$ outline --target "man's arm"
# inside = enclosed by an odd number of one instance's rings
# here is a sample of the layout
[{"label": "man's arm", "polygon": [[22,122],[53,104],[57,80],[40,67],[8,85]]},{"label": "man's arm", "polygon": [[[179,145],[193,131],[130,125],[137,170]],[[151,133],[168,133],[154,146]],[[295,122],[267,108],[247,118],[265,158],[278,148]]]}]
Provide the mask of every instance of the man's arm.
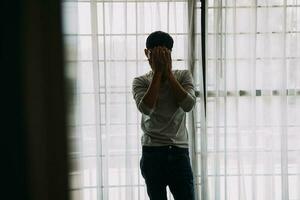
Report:
[{"label": "man's arm", "polygon": [[159,89],[161,84],[161,80],[163,75],[163,72],[165,68],[163,64],[163,59],[162,61],[160,55],[162,51],[163,50],[159,47],[152,49],[152,55],[151,62],[153,66],[151,66],[154,72],[154,74],[152,78],[152,80],[148,88],[146,88],[142,82],[138,79],[134,79],[133,84],[133,93],[138,109],[143,113],[147,115],[150,115],[153,111],[157,101],[159,93]]},{"label": "man's arm", "polygon": [[155,106],[158,98],[159,93],[159,89],[161,84],[162,73],[158,72],[154,72],[153,78],[149,87],[146,93],[142,99],[142,102],[151,109],[154,109]]},{"label": "man's arm", "polygon": [[158,97],[162,74],[157,72],[158,73],[154,73],[152,80],[148,88],[145,85],[141,79],[137,78],[134,79],[132,89],[134,90],[132,91],[138,110],[142,113],[146,115],[150,115],[153,111],[157,101]]},{"label": "man's arm", "polygon": [[161,80],[164,73],[165,70],[166,72],[166,63],[164,62],[168,61],[162,56],[164,51],[164,48],[160,47],[155,47],[154,49],[153,47],[152,53],[151,62],[153,66],[152,67],[154,71],[154,74],[150,85],[145,95],[142,100],[143,103],[151,109],[154,109],[155,106],[158,98],[160,85],[161,85]]},{"label": "man's arm", "polygon": [[185,90],[176,79],[173,74],[174,73],[170,72],[167,77],[168,77],[169,82],[173,92],[177,101],[177,102],[181,102],[182,101],[186,98],[188,94]]},{"label": "man's arm", "polygon": [[194,89],[193,80],[191,76],[187,70],[185,70],[183,76],[183,81],[182,85],[180,84],[174,76],[172,72],[169,72],[168,74],[168,78],[171,88],[179,106],[186,112],[189,112],[194,107],[196,100],[195,92]]},{"label": "man's arm", "polygon": [[178,104],[185,112],[189,112],[193,107],[195,105],[196,99],[194,88],[193,79],[191,75],[188,70],[183,71],[182,78],[182,83],[180,84],[174,76],[171,69],[172,69],[172,65],[171,52],[167,49],[165,47],[163,55],[163,59],[165,60],[166,66],[166,70],[167,78],[169,82],[174,95]]}]

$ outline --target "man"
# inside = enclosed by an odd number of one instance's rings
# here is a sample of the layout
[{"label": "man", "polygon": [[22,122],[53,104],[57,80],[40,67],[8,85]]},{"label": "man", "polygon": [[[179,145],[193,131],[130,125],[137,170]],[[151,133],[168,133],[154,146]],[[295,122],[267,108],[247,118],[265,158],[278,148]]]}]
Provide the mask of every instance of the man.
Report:
[{"label": "man", "polygon": [[189,71],[185,70],[172,70],[171,52],[173,45],[173,39],[169,34],[161,31],[157,31],[150,34],[147,39],[145,52],[152,70],[144,75],[134,78],[132,86],[132,91],[138,110],[142,113],[141,126],[144,133],[142,137],[142,157],[140,161],[141,172],[145,180],[147,188],[147,192],[151,200],[167,200],[166,187],[167,185],[176,200],[194,200],[194,184],[188,149],[188,133],[186,127],[186,113],[192,110],[196,100],[192,77]]}]

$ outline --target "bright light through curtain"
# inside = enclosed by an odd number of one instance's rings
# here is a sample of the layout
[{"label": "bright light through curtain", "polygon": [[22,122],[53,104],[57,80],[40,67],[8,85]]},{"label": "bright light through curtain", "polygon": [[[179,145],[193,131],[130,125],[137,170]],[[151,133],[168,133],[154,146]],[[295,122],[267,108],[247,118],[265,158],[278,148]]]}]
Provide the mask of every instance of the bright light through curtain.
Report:
[{"label": "bright light through curtain", "polygon": [[[76,1],[66,0],[62,2],[64,21],[64,32],[66,52],[67,76],[70,81],[68,90],[74,97],[74,102],[68,102],[70,106],[70,132],[69,136],[70,146],[69,152],[71,165],[70,174],[70,188],[72,200],[141,200],[148,199],[145,188],[144,180],[140,173],[139,164],[141,153],[141,144],[140,140],[142,133],[140,126],[141,115],[136,108],[131,91],[132,82],[134,77],[141,75],[151,70],[144,54],[145,42],[148,35],[153,31],[160,30],[170,33],[174,40],[172,55],[173,69],[188,69],[191,62],[188,58],[189,38],[189,10],[198,9],[186,0],[140,1],[106,1],[86,0]],[[195,76],[196,87],[200,90],[200,78]],[[194,70],[197,74],[202,70]],[[199,61],[195,60],[197,65],[199,65]],[[169,192],[169,200],[172,198]],[[199,51],[196,57],[200,55]]]},{"label": "bright light through curtain", "polygon": [[202,147],[201,151],[207,155],[207,169],[203,175],[207,177],[203,183],[207,186],[203,196],[205,199],[226,200],[292,200],[300,199],[300,111],[300,70],[299,63],[300,53],[299,49],[300,31],[300,1],[294,0],[208,0],[207,17],[207,79],[208,101],[207,105],[208,113],[206,134],[207,146]]}]

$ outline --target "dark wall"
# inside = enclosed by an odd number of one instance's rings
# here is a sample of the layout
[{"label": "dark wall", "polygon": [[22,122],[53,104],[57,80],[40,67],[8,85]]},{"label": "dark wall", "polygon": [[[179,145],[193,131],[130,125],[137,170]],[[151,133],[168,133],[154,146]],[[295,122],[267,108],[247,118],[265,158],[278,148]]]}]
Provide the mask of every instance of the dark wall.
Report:
[{"label": "dark wall", "polygon": [[3,0],[1,4],[1,35],[0,67],[1,71],[1,108],[2,119],[1,123],[1,152],[4,159],[1,159],[2,169],[1,181],[3,186],[0,199],[20,199],[44,200],[53,199],[57,200],[68,199],[68,187],[67,142],[65,94],[61,24],[60,1],[56,0]]}]

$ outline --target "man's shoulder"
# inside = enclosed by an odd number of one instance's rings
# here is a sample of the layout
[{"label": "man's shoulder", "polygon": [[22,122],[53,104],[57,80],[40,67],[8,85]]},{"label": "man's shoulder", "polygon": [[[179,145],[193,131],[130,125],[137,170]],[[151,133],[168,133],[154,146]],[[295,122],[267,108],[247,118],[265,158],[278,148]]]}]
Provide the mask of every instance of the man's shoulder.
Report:
[{"label": "man's shoulder", "polygon": [[150,70],[149,72],[145,73],[146,74],[140,75],[135,77],[134,80],[144,81],[148,81],[152,74]]},{"label": "man's shoulder", "polygon": [[151,81],[152,76],[151,73],[152,75],[151,71],[148,72],[142,75],[138,76],[137,76],[133,79],[133,83],[131,84],[136,85],[144,85],[144,86],[148,85]]},{"label": "man's shoulder", "polygon": [[173,73],[177,80],[181,82],[185,80],[189,75],[190,71],[189,73],[189,70],[185,69],[183,70],[174,70]]},{"label": "man's shoulder", "polygon": [[[142,75],[135,77],[134,80],[143,81],[147,81],[145,82],[151,81],[151,80],[153,76],[153,71],[150,71]],[[173,73],[175,77],[179,78],[180,77],[181,77],[187,73],[189,73],[189,70],[186,69],[182,70],[176,69],[171,71],[173,72]]]},{"label": "man's shoulder", "polygon": [[174,74],[175,75],[179,75],[179,76],[189,72],[187,69],[183,69],[185,70],[172,70]]}]

